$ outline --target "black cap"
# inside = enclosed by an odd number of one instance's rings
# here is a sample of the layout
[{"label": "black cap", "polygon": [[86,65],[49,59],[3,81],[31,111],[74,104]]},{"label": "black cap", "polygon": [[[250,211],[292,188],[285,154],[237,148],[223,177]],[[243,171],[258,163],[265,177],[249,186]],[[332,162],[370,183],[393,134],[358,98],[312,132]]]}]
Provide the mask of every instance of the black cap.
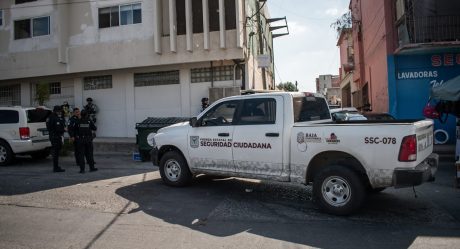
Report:
[{"label": "black cap", "polygon": [[54,105],[53,112],[57,112],[62,111],[62,107],[58,105],[56,105],[55,107]]},{"label": "black cap", "polygon": [[89,97],[85,100],[88,101],[92,101],[94,100],[90,97]]},{"label": "black cap", "polygon": [[202,98],[201,101],[202,102],[208,101],[210,99],[206,98]]}]

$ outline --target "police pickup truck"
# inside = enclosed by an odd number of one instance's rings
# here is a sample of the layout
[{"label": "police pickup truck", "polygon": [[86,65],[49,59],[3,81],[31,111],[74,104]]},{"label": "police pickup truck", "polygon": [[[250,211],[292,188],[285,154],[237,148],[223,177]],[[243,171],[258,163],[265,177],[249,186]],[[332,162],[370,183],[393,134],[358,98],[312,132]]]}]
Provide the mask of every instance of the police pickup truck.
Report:
[{"label": "police pickup truck", "polygon": [[433,122],[429,120],[353,121],[333,122],[326,100],[321,95],[313,93],[296,93],[276,92],[223,98],[215,102],[199,115],[188,122],[180,123],[160,129],[153,137],[151,156],[154,165],[158,165],[162,180],[169,186],[185,186],[196,174],[205,174],[278,181],[313,185],[313,198],[321,209],[329,213],[339,215],[347,215],[357,210],[364,201],[366,194],[383,190],[388,187],[409,187],[433,180],[438,164],[438,156],[433,153]]}]

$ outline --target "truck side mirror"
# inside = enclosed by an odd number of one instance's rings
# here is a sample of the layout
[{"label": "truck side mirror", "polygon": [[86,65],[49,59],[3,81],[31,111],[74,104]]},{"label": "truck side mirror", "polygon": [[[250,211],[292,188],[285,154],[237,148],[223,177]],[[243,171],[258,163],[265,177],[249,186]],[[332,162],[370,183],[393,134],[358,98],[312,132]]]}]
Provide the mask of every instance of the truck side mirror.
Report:
[{"label": "truck side mirror", "polygon": [[190,118],[189,122],[190,126],[195,127],[199,126],[197,124],[197,118],[195,117],[191,118]]}]

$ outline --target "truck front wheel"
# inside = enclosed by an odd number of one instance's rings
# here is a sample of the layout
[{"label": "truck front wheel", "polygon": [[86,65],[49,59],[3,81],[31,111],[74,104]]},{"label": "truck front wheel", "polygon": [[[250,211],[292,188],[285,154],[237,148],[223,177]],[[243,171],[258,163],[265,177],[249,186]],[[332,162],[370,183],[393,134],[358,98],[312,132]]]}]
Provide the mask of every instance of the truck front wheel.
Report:
[{"label": "truck front wheel", "polygon": [[315,201],[324,212],[336,215],[348,215],[360,208],[364,201],[365,197],[365,187],[359,176],[354,171],[342,166],[335,165],[326,168],[318,173],[314,178],[313,189],[313,194]]},{"label": "truck front wheel", "polygon": [[169,151],[164,154],[160,161],[159,169],[162,180],[168,185],[173,186],[179,187],[187,185],[191,181],[192,175],[189,169],[186,161],[182,155],[176,151]]}]

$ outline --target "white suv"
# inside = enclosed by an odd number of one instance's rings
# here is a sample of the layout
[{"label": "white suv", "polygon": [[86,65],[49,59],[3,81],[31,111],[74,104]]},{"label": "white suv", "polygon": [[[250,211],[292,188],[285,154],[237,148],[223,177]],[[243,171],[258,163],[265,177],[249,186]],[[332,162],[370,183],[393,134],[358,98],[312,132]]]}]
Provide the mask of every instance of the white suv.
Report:
[{"label": "white suv", "polygon": [[11,163],[16,155],[21,155],[28,154],[37,159],[43,159],[49,156],[51,144],[48,137],[48,131],[46,128],[46,120],[51,113],[51,110],[44,108],[28,108],[16,106],[17,107],[0,107],[0,167]]}]

